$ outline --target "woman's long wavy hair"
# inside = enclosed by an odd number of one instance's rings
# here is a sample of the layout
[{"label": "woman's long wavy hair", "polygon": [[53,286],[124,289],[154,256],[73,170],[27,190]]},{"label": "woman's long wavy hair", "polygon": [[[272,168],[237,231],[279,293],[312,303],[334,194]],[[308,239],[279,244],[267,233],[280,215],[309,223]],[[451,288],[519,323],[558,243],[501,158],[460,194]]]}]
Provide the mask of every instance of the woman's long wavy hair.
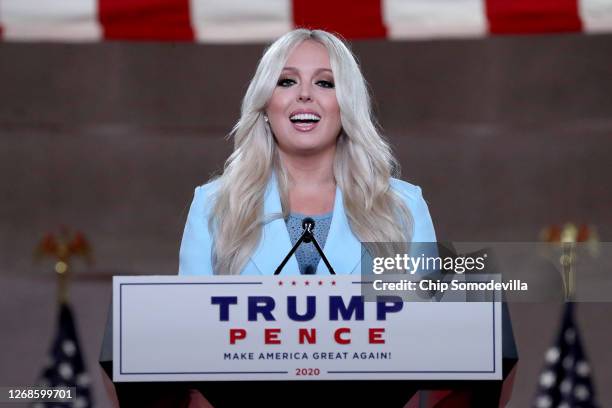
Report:
[{"label": "woman's long wavy hair", "polygon": [[216,179],[219,184],[208,220],[213,243],[213,267],[216,274],[240,274],[261,239],[262,225],[272,220],[264,218],[263,209],[266,186],[274,170],[277,177],[283,214],[277,214],[271,219],[286,218],[290,210],[288,196],[289,177],[280,160],[277,146],[270,128],[264,119],[264,112],[291,51],[304,40],[314,40],[325,46],[329,54],[341,116],[342,130],[338,138],[333,170],[336,183],[343,195],[344,207],[352,231],[361,242],[410,242],[413,222],[409,209],[390,187],[390,177],[399,175],[399,167],[388,144],[378,131],[373,116],[367,85],[353,54],[341,40],[326,31],[297,29],[282,36],[267,48],[250,83],[242,103],[240,118],[230,134],[234,139],[234,150],[225,163],[223,173]]}]

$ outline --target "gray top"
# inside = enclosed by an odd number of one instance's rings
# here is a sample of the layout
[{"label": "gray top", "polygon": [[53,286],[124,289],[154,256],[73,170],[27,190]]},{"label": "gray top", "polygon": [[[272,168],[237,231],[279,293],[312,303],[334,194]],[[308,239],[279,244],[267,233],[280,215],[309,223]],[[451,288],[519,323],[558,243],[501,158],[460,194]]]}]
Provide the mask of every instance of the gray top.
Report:
[{"label": "gray top", "polygon": [[[285,220],[293,247],[303,233],[302,220],[307,217],[311,218],[315,221],[314,236],[323,250],[331,223],[333,211],[328,213],[319,215],[306,215],[298,213],[290,213],[287,219]],[[301,274],[316,274],[318,264],[321,258],[316,248],[312,242],[306,243],[303,242],[298,248],[295,253]]]}]

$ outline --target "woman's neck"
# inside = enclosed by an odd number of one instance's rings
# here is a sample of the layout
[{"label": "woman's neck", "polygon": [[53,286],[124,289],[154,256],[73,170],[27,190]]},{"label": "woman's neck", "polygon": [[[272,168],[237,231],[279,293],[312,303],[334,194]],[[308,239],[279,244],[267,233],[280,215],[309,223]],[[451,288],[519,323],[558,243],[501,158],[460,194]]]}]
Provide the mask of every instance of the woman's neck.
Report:
[{"label": "woman's neck", "polygon": [[333,164],[335,151],[331,152],[328,151],[316,156],[299,157],[279,152],[281,160],[290,180],[290,189],[308,189],[335,186],[335,180],[333,170]]},{"label": "woman's neck", "polygon": [[302,156],[296,157],[279,152],[282,164],[289,177],[288,196],[289,211],[310,215],[315,215],[327,213],[333,210],[336,190],[336,185],[333,172],[334,152],[327,151],[319,155]]}]

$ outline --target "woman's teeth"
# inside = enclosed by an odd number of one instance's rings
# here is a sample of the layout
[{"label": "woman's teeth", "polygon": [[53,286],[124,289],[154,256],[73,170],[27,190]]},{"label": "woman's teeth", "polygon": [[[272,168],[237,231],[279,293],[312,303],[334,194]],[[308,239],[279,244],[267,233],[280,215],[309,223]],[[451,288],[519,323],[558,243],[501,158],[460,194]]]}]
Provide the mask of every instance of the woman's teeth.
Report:
[{"label": "woman's teeth", "polygon": [[294,123],[301,123],[303,122],[308,123],[317,122],[321,119],[318,115],[307,113],[302,113],[298,114],[295,114],[290,117],[290,121]]}]

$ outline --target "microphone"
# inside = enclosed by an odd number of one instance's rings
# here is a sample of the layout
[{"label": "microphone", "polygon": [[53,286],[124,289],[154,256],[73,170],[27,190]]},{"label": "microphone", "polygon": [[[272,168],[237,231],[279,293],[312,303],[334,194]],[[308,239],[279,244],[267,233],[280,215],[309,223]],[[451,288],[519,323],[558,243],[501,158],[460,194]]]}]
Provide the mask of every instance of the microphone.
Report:
[{"label": "microphone", "polygon": [[312,242],[328,269],[331,275],[335,275],[336,274],[317,241],[314,236],[313,231],[315,227],[315,221],[309,217],[305,217],[302,221],[302,227],[304,231],[296,243],[289,252],[275,271],[274,275],[279,275],[283,268],[290,258],[295,252],[299,246],[303,242],[307,243]]},{"label": "microphone", "polygon": [[[315,226],[315,222],[312,218],[308,217],[307,217],[302,220],[302,226],[303,230],[308,231],[312,236]],[[304,242],[308,243],[312,241],[311,240],[310,236],[305,236],[304,238]]]}]

